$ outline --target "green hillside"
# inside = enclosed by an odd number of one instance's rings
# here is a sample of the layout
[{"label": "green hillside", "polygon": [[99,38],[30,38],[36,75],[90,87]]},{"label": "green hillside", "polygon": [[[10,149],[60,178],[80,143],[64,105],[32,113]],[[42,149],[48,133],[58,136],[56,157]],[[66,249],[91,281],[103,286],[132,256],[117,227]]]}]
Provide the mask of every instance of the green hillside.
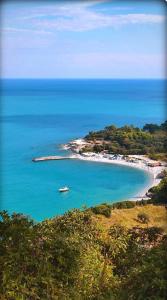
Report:
[{"label": "green hillside", "polygon": [[108,151],[110,153],[128,155],[136,154],[147,155],[151,158],[156,159],[167,160],[166,152],[167,144],[167,121],[160,125],[154,124],[147,124],[141,129],[137,127],[131,126],[125,126],[118,128],[113,125],[105,127],[104,130],[97,131],[93,132],[93,131],[88,134],[85,138],[89,143],[90,141],[90,146],[85,149],[82,149],[82,151],[89,151],[100,152],[104,150]]},{"label": "green hillside", "polygon": [[20,214],[14,214],[10,216],[7,212],[1,212],[0,225],[0,300],[34,300],[38,299],[47,300],[65,299],[120,300],[134,299],[165,300],[167,293],[166,276],[167,248],[166,209],[164,205],[158,205],[158,200],[162,195],[167,183],[164,179],[156,190],[156,203],[153,192],[152,201],[157,205],[141,203],[132,205],[127,202],[121,204],[115,204],[108,215],[104,216],[104,206],[94,212],[90,209],[82,211],[74,210],[63,215],[40,223],[35,223],[27,217]]}]

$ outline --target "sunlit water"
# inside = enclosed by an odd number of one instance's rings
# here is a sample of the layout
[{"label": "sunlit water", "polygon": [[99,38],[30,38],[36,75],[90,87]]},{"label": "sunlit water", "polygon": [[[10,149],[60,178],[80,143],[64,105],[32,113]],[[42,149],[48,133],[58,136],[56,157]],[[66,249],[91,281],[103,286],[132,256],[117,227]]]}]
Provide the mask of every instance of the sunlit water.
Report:
[{"label": "sunlit water", "polygon": [[[130,198],[147,185],[150,179],[144,171],[122,166],[73,160],[43,162],[39,163],[33,163],[32,158],[40,155],[63,154],[60,144],[75,138],[82,137],[90,131],[100,129],[107,125],[112,124],[118,125],[133,124],[137,126],[142,126],[146,123],[162,123],[165,118],[164,102],[165,96],[165,82],[158,80],[133,80],[28,80],[6,80],[2,82],[1,135],[2,142],[1,165],[1,208],[10,211],[21,212],[31,216],[37,221],[63,213],[68,210],[74,208],[88,207],[104,202],[113,202]],[[69,193],[59,193],[58,189],[67,184],[70,188]]]}]

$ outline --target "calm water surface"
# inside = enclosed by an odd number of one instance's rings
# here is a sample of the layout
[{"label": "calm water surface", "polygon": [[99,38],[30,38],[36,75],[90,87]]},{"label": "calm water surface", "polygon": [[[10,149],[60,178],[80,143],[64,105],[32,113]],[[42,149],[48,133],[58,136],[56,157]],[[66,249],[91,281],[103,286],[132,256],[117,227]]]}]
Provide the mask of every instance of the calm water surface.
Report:
[{"label": "calm water surface", "polygon": [[[80,208],[84,205],[89,206],[108,201],[113,202],[126,199],[133,196],[148,184],[150,178],[142,171],[127,167],[79,161],[57,161],[38,163],[32,163],[31,158],[40,155],[63,154],[59,145],[75,138],[82,137],[90,131],[99,129],[110,124],[118,125],[133,124],[137,126],[142,126],[146,123],[162,123],[165,119],[164,101],[165,97],[165,82],[157,80],[32,80],[4,80],[1,84],[1,96],[2,100],[1,115],[2,162],[1,167],[1,208],[10,211],[21,212],[31,216],[38,221],[63,213],[71,208]],[[69,193],[59,194],[58,188],[67,184],[71,189]]]}]

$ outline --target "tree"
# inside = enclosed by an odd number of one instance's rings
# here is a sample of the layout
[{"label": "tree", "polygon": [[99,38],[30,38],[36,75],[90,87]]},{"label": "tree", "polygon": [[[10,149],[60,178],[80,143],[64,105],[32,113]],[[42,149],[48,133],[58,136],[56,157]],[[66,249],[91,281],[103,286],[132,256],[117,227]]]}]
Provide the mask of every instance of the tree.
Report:
[{"label": "tree", "polygon": [[150,132],[151,134],[155,132],[161,128],[156,124],[146,124],[145,126],[144,124],[143,130],[146,131]]},{"label": "tree", "polygon": [[147,254],[142,257],[141,263],[136,265],[135,268],[131,269],[129,273],[122,281],[120,285],[120,289],[118,290],[117,299],[121,300],[125,300],[129,299],[134,300],[138,299],[161,300],[165,300],[167,296],[166,274],[167,254],[166,248],[167,246],[167,239],[165,238],[157,247],[153,248],[149,251],[147,251]]},{"label": "tree", "polygon": [[151,198],[150,202],[154,203],[158,203],[167,204],[167,176],[165,176],[161,181],[158,186],[156,186],[148,190],[150,191],[147,192],[151,193]]}]

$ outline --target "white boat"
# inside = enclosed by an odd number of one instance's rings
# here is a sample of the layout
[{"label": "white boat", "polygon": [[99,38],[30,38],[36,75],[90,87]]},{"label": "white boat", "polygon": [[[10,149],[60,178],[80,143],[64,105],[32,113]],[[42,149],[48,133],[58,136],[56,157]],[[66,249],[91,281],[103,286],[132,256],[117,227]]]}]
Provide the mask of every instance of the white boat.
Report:
[{"label": "white boat", "polygon": [[69,188],[66,186],[61,188],[60,187],[59,192],[64,192],[69,191]]}]

